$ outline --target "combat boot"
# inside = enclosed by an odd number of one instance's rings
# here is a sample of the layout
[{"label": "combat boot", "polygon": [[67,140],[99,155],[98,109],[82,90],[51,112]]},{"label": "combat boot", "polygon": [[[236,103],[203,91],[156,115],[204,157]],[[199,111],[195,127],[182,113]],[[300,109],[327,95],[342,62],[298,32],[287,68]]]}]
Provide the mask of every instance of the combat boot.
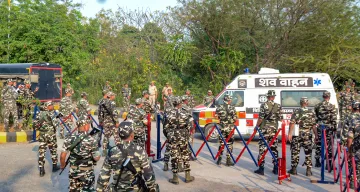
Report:
[{"label": "combat boot", "polygon": [[287,172],[293,175],[297,175],[297,171],[296,167],[293,167]]},{"label": "combat boot", "polygon": [[264,167],[259,167],[259,169],[253,172],[260,175],[264,175]]},{"label": "combat boot", "polygon": [[55,164],[53,164],[52,172],[57,172],[59,169],[60,171],[60,169],[59,165]]},{"label": "combat boot", "polygon": [[42,177],[46,174],[45,173],[44,167],[40,167],[39,170],[40,168],[40,177]]},{"label": "combat boot", "polygon": [[178,166],[178,172],[184,172],[183,165],[183,163],[179,163]]},{"label": "combat boot", "polygon": [[166,163],[165,161],[163,171],[168,171],[169,170],[168,165],[167,161]]},{"label": "combat boot", "polygon": [[196,179],[192,176],[190,176],[190,171],[186,171],[185,174],[185,183],[189,183],[195,180]]},{"label": "combat boot", "polygon": [[311,167],[307,167],[306,174],[306,176],[312,176],[312,174]]},{"label": "combat boot", "polygon": [[178,185],[179,184],[179,180],[178,175],[177,173],[173,173],[173,178],[168,180],[170,181],[168,182]]},{"label": "combat boot", "polygon": [[234,165],[233,161],[229,158],[227,158],[226,162],[226,166],[234,166]]},{"label": "combat boot", "polygon": [[217,161],[217,165],[221,165],[221,162],[222,158],[223,157],[219,156]]},{"label": "combat boot", "polygon": [[321,167],[320,159],[316,159],[315,167]]},{"label": "combat boot", "polygon": [[272,172],[276,175],[278,175],[278,166],[276,165],[274,165],[273,170]]}]

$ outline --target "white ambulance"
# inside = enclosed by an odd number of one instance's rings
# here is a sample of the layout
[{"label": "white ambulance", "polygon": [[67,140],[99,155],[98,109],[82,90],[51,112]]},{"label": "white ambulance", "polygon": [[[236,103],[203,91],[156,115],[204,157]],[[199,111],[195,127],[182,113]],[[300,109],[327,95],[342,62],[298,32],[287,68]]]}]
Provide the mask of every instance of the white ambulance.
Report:
[{"label": "white ambulance", "polygon": [[[235,124],[242,135],[252,134],[258,118],[261,104],[267,101],[266,93],[270,90],[275,90],[276,95],[275,102],[281,104],[282,108],[283,121],[286,125],[286,132],[288,132],[289,125],[289,121],[294,110],[295,109],[300,107],[300,97],[307,97],[309,101],[309,108],[313,108],[317,104],[323,100],[322,95],[324,91],[329,91],[331,94],[330,102],[338,108],[338,104],[334,88],[330,76],[325,73],[292,73],[280,74],[279,70],[267,68],[261,68],[258,74],[252,74],[248,73],[237,76],[231,83],[227,85],[225,89],[216,96],[214,102],[206,106],[202,105],[195,107],[193,113],[194,119],[198,121],[206,136],[210,131],[214,124],[220,122],[215,117],[215,106],[223,103],[223,98],[225,94],[231,95],[233,99],[232,102],[236,109],[238,118]],[[215,130],[209,139],[218,139],[218,134]]]}]

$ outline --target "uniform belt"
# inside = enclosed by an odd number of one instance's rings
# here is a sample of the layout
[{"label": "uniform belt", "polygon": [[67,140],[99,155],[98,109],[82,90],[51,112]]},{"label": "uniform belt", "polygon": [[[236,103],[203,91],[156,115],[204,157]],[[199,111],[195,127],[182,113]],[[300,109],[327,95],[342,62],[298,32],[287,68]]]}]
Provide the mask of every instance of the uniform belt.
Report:
[{"label": "uniform belt", "polygon": [[70,166],[71,169],[76,169],[85,171],[90,170],[94,169],[91,167],[82,167],[74,166]]}]

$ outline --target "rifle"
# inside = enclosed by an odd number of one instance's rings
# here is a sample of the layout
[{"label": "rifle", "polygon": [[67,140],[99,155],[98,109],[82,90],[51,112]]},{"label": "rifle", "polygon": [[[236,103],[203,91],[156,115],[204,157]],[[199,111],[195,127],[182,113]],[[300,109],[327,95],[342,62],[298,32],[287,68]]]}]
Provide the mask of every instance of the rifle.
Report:
[{"label": "rifle", "polygon": [[130,185],[133,187],[133,186],[137,185],[140,191],[148,192],[153,191],[149,189],[146,183],[146,181],[141,171],[137,172],[135,168],[131,162],[131,160],[132,159],[128,158],[124,160],[120,169],[120,172],[114,189],[116,190],[119,183],[120,178],[122,173],[125,167],[126,168],[131,172],[135,177],[133,181],[132,181]]},{"label": "rifle", "polygon": [[116,124],[116,122],[113,116],[113,115],[105,105],[105,103],[100,104],[103,106],[106,111],[110,116],[114,124],[115,126]]},{"label": "rifle", "polygon": [[[70,147],[69,149],[70,153],[74,150],[74,148],[78,146],[86,137],[94,135],[102,131],[97,128],[93,128],[91,132],[90,133],[85,135],[81,137],[78,137],[75,141]],[[65,169],[69,163],[70,161],[70,156],[69,156],[66,161],[65,167],[62,169],[59,175],[63,174],[62,173]]]}]

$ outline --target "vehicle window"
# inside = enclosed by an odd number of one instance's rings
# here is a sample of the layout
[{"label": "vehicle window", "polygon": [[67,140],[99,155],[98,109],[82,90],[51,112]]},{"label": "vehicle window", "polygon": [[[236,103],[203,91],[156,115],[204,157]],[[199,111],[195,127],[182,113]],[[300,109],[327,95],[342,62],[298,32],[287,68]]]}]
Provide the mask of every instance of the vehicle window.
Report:
[{"label": "vehicle window", "polygon": [[301,97],[307,97],[309,101],[309,107],[314,107],[314,106],[322,101],[322,95],[324,91],[281,91],[281,105],[284,107],[299,107],[300,105],[300,101]]},{"label": "vehicle window", "polygon": [[226,94],[230,94],[228,95],[232,96],[232,105],[234,105],[236,107],[243,107],[244,105],[244,91],[232,90],[227,90],[229,91],[225,91],[220,97],[216,99],[215,103],[216,105],[220,105],[224,103],[223,99],[225,95]]}]

